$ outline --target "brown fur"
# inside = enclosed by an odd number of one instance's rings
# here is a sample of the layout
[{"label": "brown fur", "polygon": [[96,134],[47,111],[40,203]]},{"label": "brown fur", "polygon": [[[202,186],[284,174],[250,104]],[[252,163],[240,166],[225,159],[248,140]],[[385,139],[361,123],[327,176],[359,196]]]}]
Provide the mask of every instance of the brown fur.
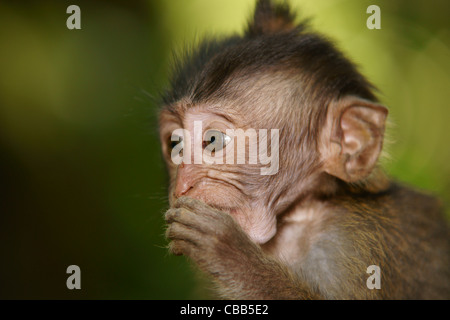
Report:
[{"label": "brown fur", "polygon": [[[326,40],[306,30],[304,25],[294,26],[292,12],[285,6],[274,6],[268,1],[258,1],[254,19],[243,37],[232,37],[222,42],[209,42],[200,46],[200,50],[178,67],[170,88],[163,97],[164,105],[160,115],[160,136],[171,179],[169,194],[171,208],[165,213],[168,226],[166,234],[171,252],[187,256],[213,280],[221,297],[236,299],[450,299],[450,233],[440,203],[432,197],[389,180],[377,163],[382,147],[387,109],[378,104],[368,81]],[[280,170],[276,175],[263,176],[257,173],[260,165],[227,164],[223,165],[187,164],[176,166],[171,162],[169,140],[172,131],[177,128],[191,130],[195,120],[202,120],[206,127],[280,129]],[[377,264],[381,269],[381,289],[368,290],[366,268]]]}]

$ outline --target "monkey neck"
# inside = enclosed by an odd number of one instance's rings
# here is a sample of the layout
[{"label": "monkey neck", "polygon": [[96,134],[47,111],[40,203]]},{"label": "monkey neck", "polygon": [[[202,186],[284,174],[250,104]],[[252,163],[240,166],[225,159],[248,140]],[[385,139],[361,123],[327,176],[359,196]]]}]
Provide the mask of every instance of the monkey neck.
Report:
[{"label": "monkey neck", "polygon": [[373,171],[369,177],[362,181],[355,183],[348,183],[327,174],[323,174],[316,178],[315,183],[311,183],[309,188],[299,192],[295,199],[282,213],[277,216],[277,231],[274,237],[268,242],[261,246],[264,251],[278,258],[286,259],[288,263],[301,260],[303,254],[308,251],[311,242],[324,226],[322,225],[327,221],[326,217],[334,211],[332,203],[333,199],[351,196],[351,197],[366,194],[380,194],[388,190],[391,184],[386,174],[381,168],[377,167]]},{"label": "monkey neck", "polygon": [[390,181],[383,169],[377,166],[366,179],[351,183],[349,183],[341,180],[326,173],[321,173],[316,176],[312,176],[304,181],[300,182],[288,192],[285,193],[283,197],[279,197],[276,202],[276,207],[273,211],[278,218],[282,217],[288,214],[297,208],[302,207],[308,207],[310,202],[313,200],[326,201],[334,197],[338,196],[354,194],[364,194],[368,193],[373,194],[381,193],[387,190],[390,186]]},{"label": "monkey neck", "polygon": [[276,258],[281,260],[289,266],[291,266],[301,261],[309,250],[316,236],[321,233],[323,223],[327,220],[325,218],[329,211],[328,202],[309,196],[304,198],[287,210],[282,215],[278,217],[277,226],[277,232],[273,238],[268,242],[260,246],[268,254]]}]

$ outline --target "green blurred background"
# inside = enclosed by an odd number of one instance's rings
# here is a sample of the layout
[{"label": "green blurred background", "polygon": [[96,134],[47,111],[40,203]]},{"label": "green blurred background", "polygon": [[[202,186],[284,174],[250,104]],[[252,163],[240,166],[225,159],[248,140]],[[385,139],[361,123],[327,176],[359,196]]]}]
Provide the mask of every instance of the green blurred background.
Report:
[{"label": "green blurred background", "polygon": [[[223,34],[242,31],[254,5],[254,0],[68,1],[12,1],[0,1],[0,298],[172,299],[199,298],[193,272],[183,257],[173,257],[166,254],[162,216],[166,207],[166,176],[157,138],[155,98],[167,82],[172,51],[178,51],[208,34]],[[384,165],[394,177],[435,193],[447,202],[450,198],[450,151],[449,144],[450,58],[449,1],[292,0],[293,5],[303,18],[311,17],[314,28],[336,40],[339,47],[360,66],[363,73],[379,87],[381,101],[390,107],[391,129],[390,159]],[[66,287],[66,267],[72,264],[80,265],[82,289],[70,291]],[[366,9],[371,3],[381,6],[382,30],[368,30]],[[68,30],[66,9],[72,3],[81,7],[81,30]]]}]

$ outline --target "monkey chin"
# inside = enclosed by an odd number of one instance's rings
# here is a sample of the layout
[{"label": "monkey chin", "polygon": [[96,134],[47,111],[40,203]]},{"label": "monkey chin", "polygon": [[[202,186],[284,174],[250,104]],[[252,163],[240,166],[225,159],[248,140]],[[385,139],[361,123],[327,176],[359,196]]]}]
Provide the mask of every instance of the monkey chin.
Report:
[{"label": "monkey chin", "polygon": [[263,211],[255,210],[239,210],[230,212],[230,213],[235,219],[244,231],[250,238],[254,242],[258,244],[263,244],[267,242],[276,235],[277,229],[276,216],[272,213]]},{"label": "monkey chin", "polygon": [[234,206],[228,206],[233,201],[222,201],[224,200],[214,201],[201,199],[210,206],[214,208],[227,213],[230,214],[252,241],[258,244],[263,244],[269,241],[273,237],[274,237],[277,231],[277,226],[276,215],[260,208],[258,209],[254,209],[246,207],[245,208]]},{"label": "monkey chin", "polygon": [[231,207],[217,202],[205,200],[205,202],[210,206],[214,208],[227,213],[231,215],[252,241],[258,244],[263,244],[269,241],[276,234],[277,230],[276,216],[272,213],[261,210],[253,210],[249,208],[242,209],[242,208]]},{"label": "monkey chin", "polygon": [[269,229],[262,230],[251,230],[247,232],[252,241],[258,244],[263,244],[267,242],[275,236],[277,230],[276,228],[276,224],[272,224]]}]

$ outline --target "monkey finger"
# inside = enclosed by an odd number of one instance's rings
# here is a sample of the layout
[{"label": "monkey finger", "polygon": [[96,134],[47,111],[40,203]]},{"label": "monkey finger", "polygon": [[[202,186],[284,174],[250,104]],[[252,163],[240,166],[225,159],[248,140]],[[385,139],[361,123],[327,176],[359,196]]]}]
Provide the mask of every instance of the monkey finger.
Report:
[{"label": "monkey finger", "polygon": [[182,240],[190,242],[194,245],[198,245],[202,242],[202,238],[205,236],[197,230],[177,222],[172,222],[168,227],[166,231],[166,238],[170,240]]},{"label": "monkey finger", "polygon": [[168,248],[170,253],[177,256],[184,255],[189,256],[191,249],[192,244],[187,241],[181,240],[174,240],[169,243]]},{"label": "monkey finger", "polygon": [[221,216],[227,214],[225,213],[212,207],[203,201],[197,199],[184,196],[179,198],[178,198],[174,204],[175,209],[176,208],[185,208],[191,211],[195,212],[200,215],[208,216],[212,218],[217,218]]},{"label": "monkey finger", "polygon": [[166,212],[165,217],[166,222],[169,224],[176,222],[183,224],[189,227],[199,229],[198,227],[198,223],[195,218],[196,213],[188,210],[184,208],[178,208],[174,209],[170,209]]},{"label": "monkey finger", "polygon": [[196,208],[201,206],[206,205],[206,203],[200,200],[193,198],[185,196],[181,196],[183,197],[180,197],[175,201],[174,206],[176,208],[184,207],[189,208]]},{"label": "monkey finger", "polygon": [[182,209],[178,208],[176,209],[170,209],[166,211],[165,216],[165,221],[169,224],[175,221],[177,221],[178,218],[181,214],[182,213]]},{"label": "monkey finger", "polygon": [[204,234],[209,233],[214,233],[219,225],[217,219],[212,220],[210,216],[202,214],[198,214],[198,212],[194,210],[192,211],[188,209],[184,208],[178,208],[174,209],[169,209],[167,212],[165,217],[168,224],[172,223],[177,222],[197,231]]}]

